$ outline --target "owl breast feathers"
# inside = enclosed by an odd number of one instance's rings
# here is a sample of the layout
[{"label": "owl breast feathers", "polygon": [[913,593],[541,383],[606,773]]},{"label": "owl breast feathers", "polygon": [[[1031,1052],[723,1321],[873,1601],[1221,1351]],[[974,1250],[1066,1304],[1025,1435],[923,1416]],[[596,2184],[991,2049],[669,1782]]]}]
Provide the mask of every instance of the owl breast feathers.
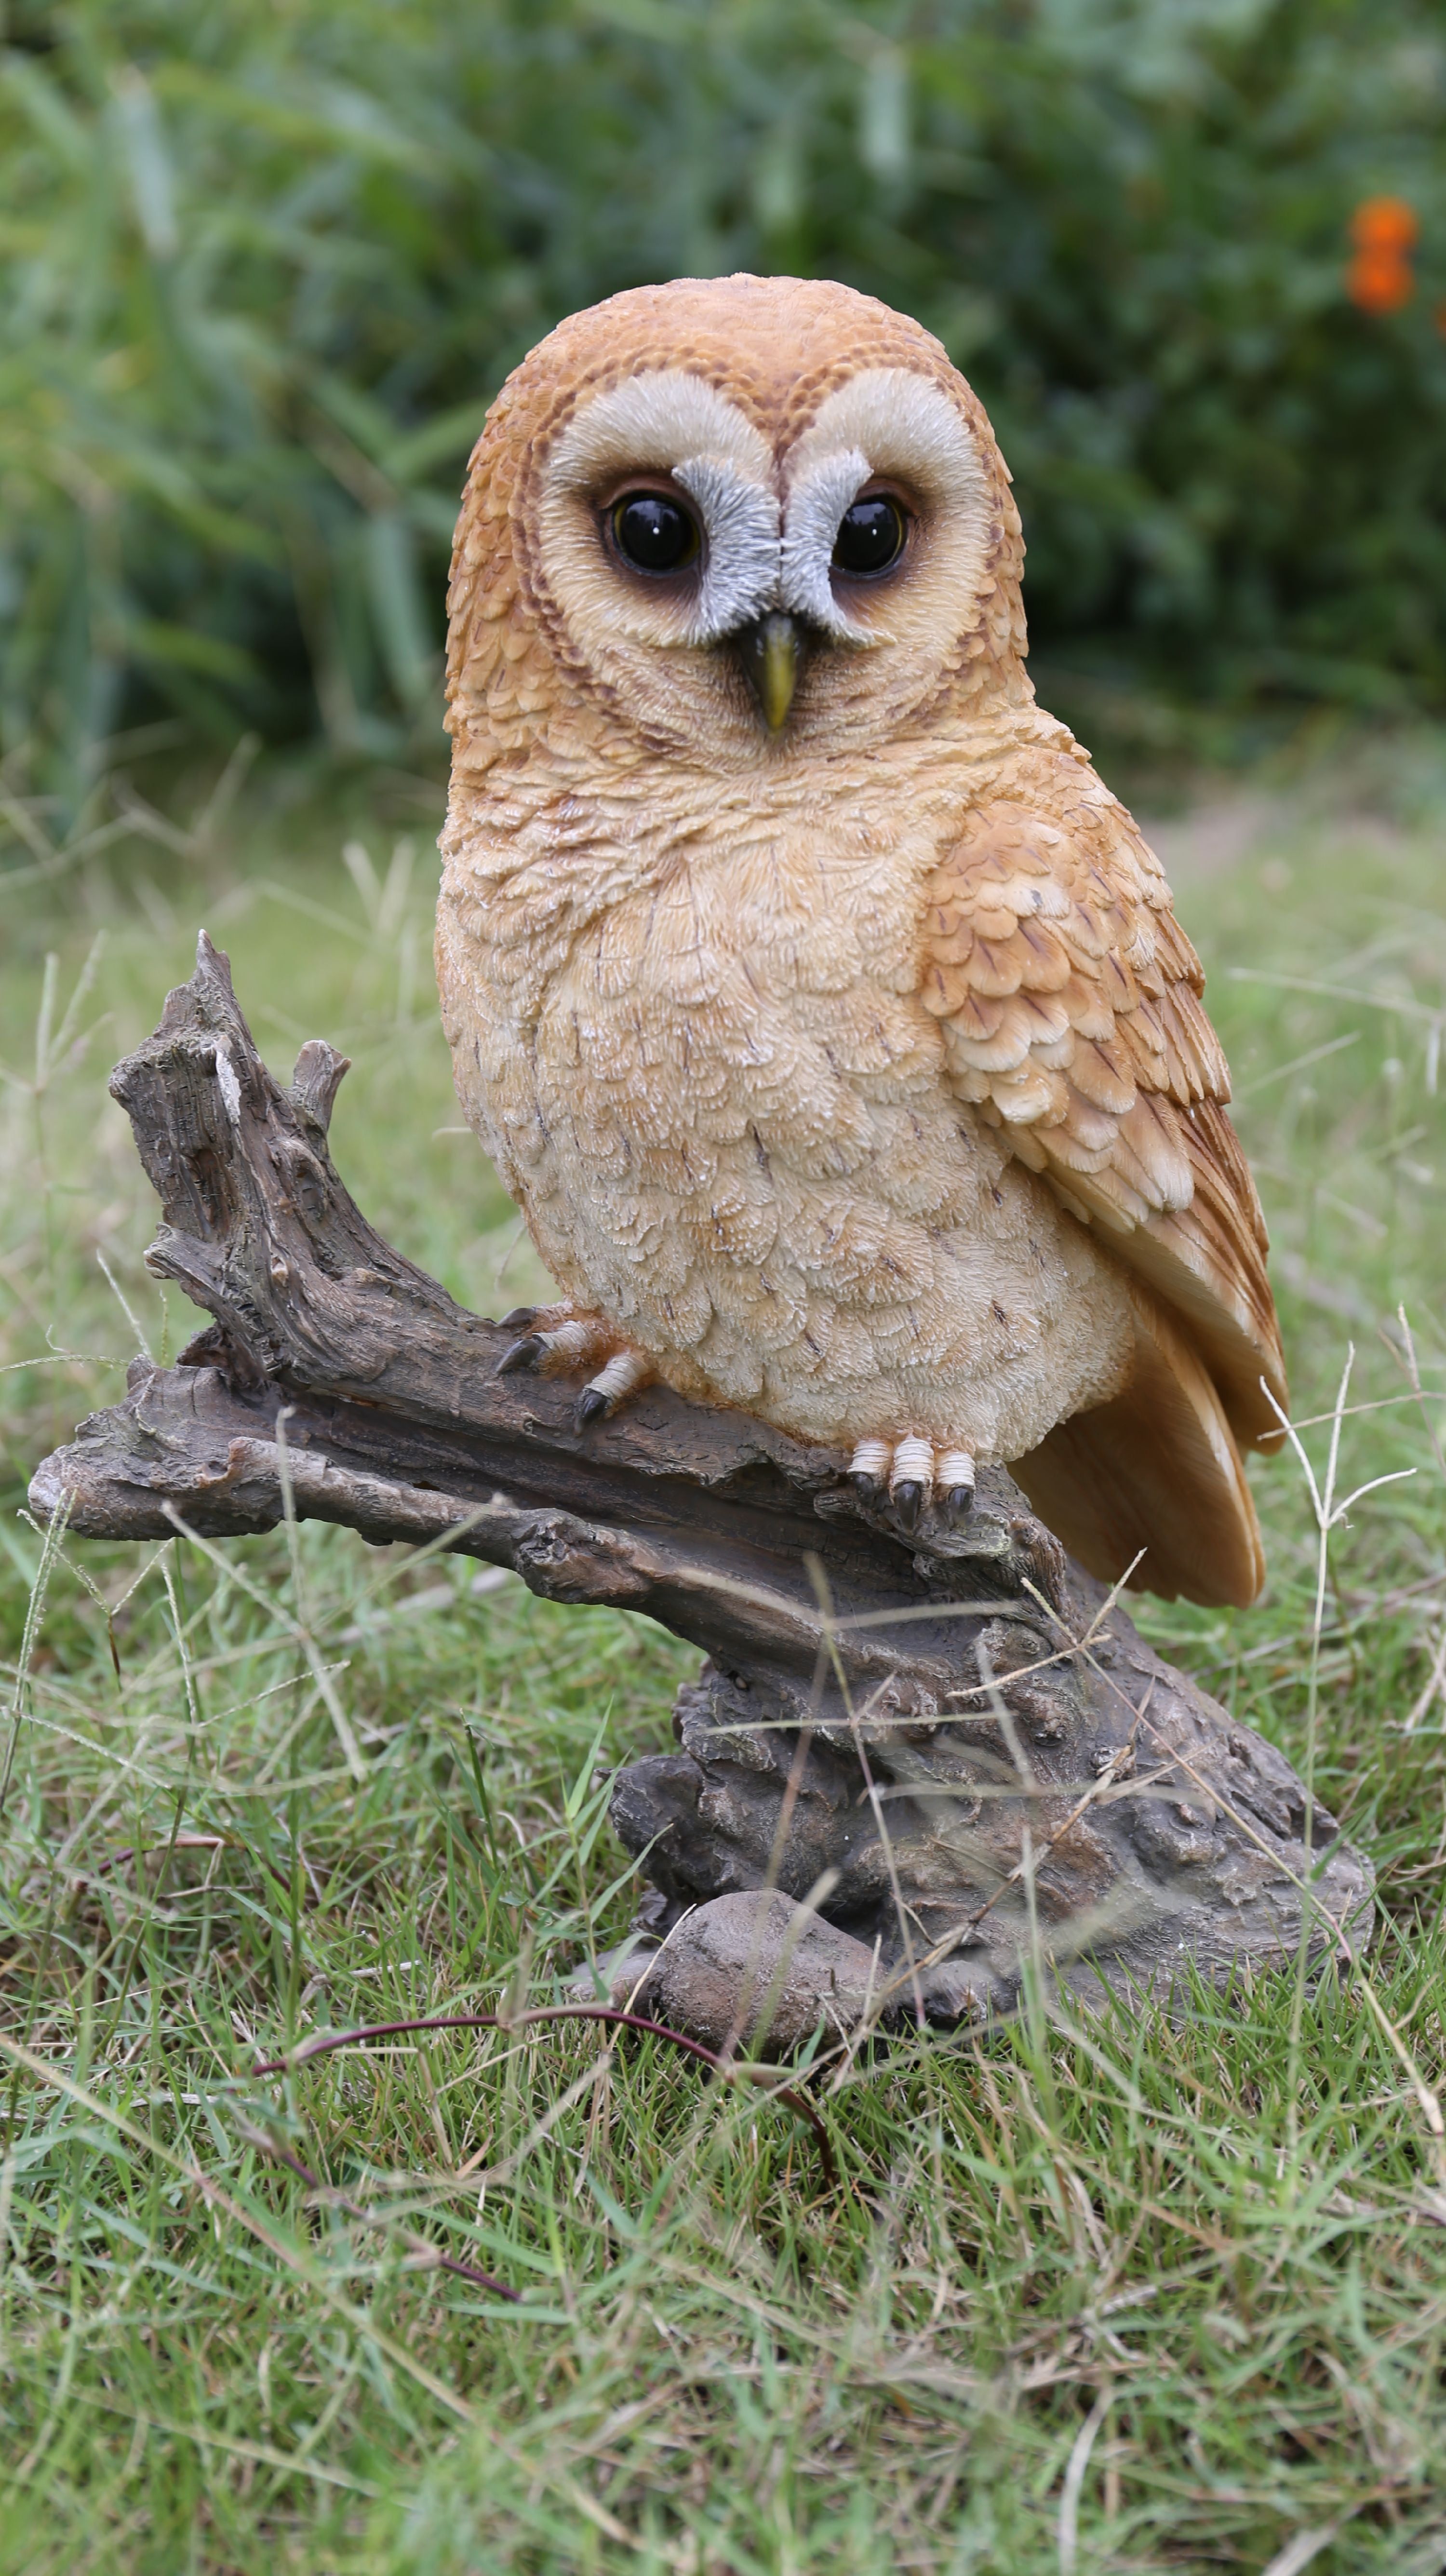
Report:
[{"label": "owl breast feathers", "polygon": [[967,1510],[977,1461],[1007,1461],[1037,1509],[1090,1571],[1210,1602],[1249,1602],[1264,1571],[1241,1449],[1278,1439],[1285,1388],[1257,1197],[1227,1113],[1228,1074],[1160,865],[1065,729],[1038,709],[1024,671],[1020,531],[1004,465],[976,397],[921,327],[840,286],[741,278],[634,291],[562,325],[509,379],[477,443],[458,531],[450,601],[449,697],[454,753],[436,959],[459,1096],[564,1293],[508,1355],[519,1364],[588,1369],[580,1420],[609,1411],[651,1375],[848,1454],[851,1474],[902,1520]]}]

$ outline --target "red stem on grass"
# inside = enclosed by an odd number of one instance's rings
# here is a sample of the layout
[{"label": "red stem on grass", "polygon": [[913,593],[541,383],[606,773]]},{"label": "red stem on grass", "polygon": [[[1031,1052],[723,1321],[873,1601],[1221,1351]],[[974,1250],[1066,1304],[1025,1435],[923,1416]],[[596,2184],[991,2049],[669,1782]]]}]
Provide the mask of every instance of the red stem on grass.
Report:
[{"label": "red stem on grass", "polygon": [[586,2020],[619,2025],[669,2042],[701,2060],[724,2081],[746,2080],[759,2086],[810,2126],[816,2142],[827,2189],[837,2185],[837,2167],[826,2125],[815,2107],[792,2086],[775,2086],[751,2067],[734,2065],[689,2035],[648,2018],[611,2006],[579,2004],[532,2008],[509,2018],[496,2014],[443,2015],[360,2027],[319,2036],[293,2053],[252,2067],[253,2078],[292,2071],[313,2059],[345,2047],[412,2033],[447,2030],[516,2030],[547,2022]]}]

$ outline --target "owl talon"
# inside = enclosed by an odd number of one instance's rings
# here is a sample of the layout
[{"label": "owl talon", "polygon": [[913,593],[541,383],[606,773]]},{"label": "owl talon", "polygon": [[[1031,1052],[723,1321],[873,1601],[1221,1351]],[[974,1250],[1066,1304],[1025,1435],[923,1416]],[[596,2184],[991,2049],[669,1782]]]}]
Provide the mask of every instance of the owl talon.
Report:
[{"label": "owl talon", "polygon": [[497,1362],[495,1374],[499,1377],[537,1368],[542,1360],[545,1348],[545,1338],[542,1334],[530,1333],[513,1342]]},{"label": "owl talon", "polygon": [[499,1323],[501,1328],[524,1332],[534,1325],[539,1311],[533,1304],[516,1307],[500,1318]]},{"label": "owl talon", "polygon": [[905,1531],[911,1533],[916,1527],[925,1503],[933,1489],[935,1456],[932,1441],[911,1434],[895,1446],[890,1474],[890,1499]]},{"label": "owl talon", "polygon": [[651,1381],[654,1372],[650,1363],[641,1353],[626,1348],[615,1353],[583,1393],[578,1402],[575,1417],[578,1430],[583,1430],[598,1419],[612,1416],[627,1399]]},{"label": "owl talon", "polygon": [[497,1364],[496,1375],[503,1376],[522,1370],[537,1370],[545,1376],[561,1375],[592,1363],[616,1347],[616,1337],[611,1328],[598,1316],[580,1317],[556,1308],[531,1311],[538,1328],[523,1335],[508,1347]]},{"label": "owl talon", "polygon": [[888,1477],[892,1456],[892,1444],[881,1439],[865,1439],[856,1444],[847,1473],[850,1481],[862,1500],[873,1503],[881,1497]]},{"label": "owl talon", "polygon": [[930,1498],[937,1496],[949,1524],[958,1527],[973,1508],[975,1471],[973,1455],[959,1447],[936,1450],[932,1442],[921,1435],[910,1435],[896,1443],[877,1437],[857,1442],[846,1474],[863,1504],[877,1506],[886,1492],[903,1529],[912,1535]]}]

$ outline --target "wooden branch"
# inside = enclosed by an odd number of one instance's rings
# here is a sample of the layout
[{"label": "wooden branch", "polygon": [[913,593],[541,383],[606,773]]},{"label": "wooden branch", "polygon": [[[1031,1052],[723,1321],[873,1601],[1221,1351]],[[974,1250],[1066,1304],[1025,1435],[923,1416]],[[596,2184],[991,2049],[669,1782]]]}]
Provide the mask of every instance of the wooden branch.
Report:
[{"label": "wooden branch", "polygon": [[871,1946],[916,2007],[952,2019],[1010,2002],[1031,1943],[1076,1988],[1097,1994],[1100,1970],[1161,1985],[1191,1956],[1207,1972],[1292,1951],[1302,1926],[1316,1951],[1351,1949],[1369,1921],[1370,1872],[1318,1807],[1307,1837],[1305,1791],[1282,1757],[1162,1662],[1032,1514],[1003,1470],[982,1471],[974,1512],[960,1530],[930,1514],[912,1536],[853,1492],[840,1455],[808,1448],[743,1415],[648,1389],[611,1422],[575,1429],[576,1383],[495,1374],[516,1329],[472,1316],[369,1228],[331,1164],[326,1127],[347,1060],[312,1039],[283,1089],[260,1062],[222,957],[202,934],[194,978],[168,997],[159,1029],[112,1077],[164,1215],[147,1263],[214,1318],[171,1370],[133,1363],[125,1404],[91,1417],[35,1474],[31,1506],[46,1517],[68,1496],[71,1532],[93,1537],[240,1536],[273,1528],[286,1513],[344,1523],[374,1542],[435,1540],[512,1569],[544,1597],[647,1611],[710,1658],[675,1714],[680,1749],[620,1773],[613,1821],[653,1882],[660,1925],[689,1904],[775,1886],[797,1900],[827,1877],[825,1924]]}]

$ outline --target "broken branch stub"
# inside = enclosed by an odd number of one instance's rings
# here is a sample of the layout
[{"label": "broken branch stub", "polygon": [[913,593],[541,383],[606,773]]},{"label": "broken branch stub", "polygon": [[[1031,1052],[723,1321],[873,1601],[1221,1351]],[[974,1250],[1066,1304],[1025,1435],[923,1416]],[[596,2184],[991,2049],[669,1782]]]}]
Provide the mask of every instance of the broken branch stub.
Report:
[{"label": "broken branch stub", "polygon": [[[700,2035],[730,2044],[786,1991],[794,2031],[810,1995],[840,2025],[882,2009],[957,2021],[1011,2005],[1027,1958],[1087,1997],[1108,1980],[1176,1990],[1188,1962],[1210,1977],[1296,1953],[1350,1955],[1367,1937],[1372,1874],[1278,1752],[1156,1655],[1098,1584],[1074,1567],[1001,1469],[982,1470],[973,1512],[960,1528],[929,1512],[912,1535],[853,1491],[842,1456],[807,1447],[738,1412],[696,1406],[655,1385],[614,1420],[577,1431],[571,1383],[495,1374],[515,1331],[474,1316],[372,1231],[335,1172],[326,1131],[346,1060],[312,1039],[285,1088],[261,1064],[220,955],[202,935],[194,977],[168,997],[160,1027],[112,1076],[164,1216],[147,1262],[213,1318],[171,1370],[134,1362],[124,1403],[92,1417],[35,1474],[31,1505],[46,1518],[69,1496],[71,1532],[94,1537],[237,1536],[273,1528],[286,1511],[352,1526],[373,1542],[431,1540],[510,1568],[543,1597],[646,1611],[708,1658],[675,1709],[677,1748],[621,1770],[611,1812],[622,1842],[641,1859],[655,1932],[679,1925],[659,1966],[673,2018],[686,2022],[691,1958]],[[684,1910],[775,1888],[793,1905],[732,1906],[684,1925]],[[715,2028],[731,1974],[741,1999],[738,2031]],[[814,1890],[822,1925],[779,1929]]]}]

